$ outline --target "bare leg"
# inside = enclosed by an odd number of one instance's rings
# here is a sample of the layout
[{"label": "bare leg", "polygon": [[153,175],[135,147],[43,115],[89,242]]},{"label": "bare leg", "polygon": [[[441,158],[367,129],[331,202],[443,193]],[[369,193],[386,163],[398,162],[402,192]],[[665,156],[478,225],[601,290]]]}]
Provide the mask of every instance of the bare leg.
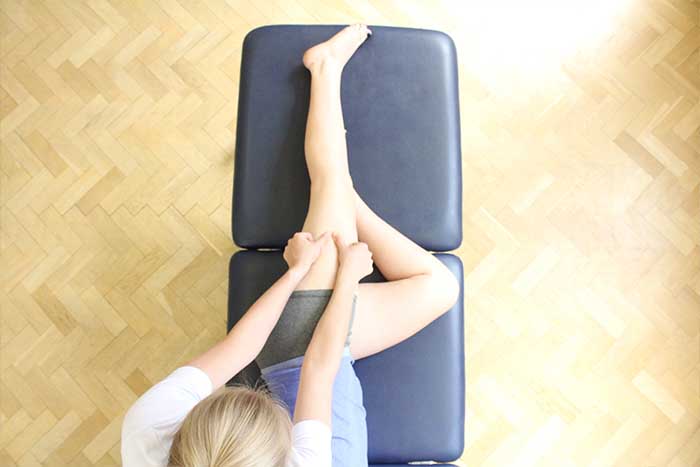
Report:
[{"label": "bare leg", "polygon": [[[303,229],[317,237],[327,231],[338,232],[351,242],[357,241],[354,191],[348,168],[347,149],[341,103],[340,87],[343,68],[352,55],[367,37],[369,31],[365,25],[353,25],[345,28],[329,40],[306,51],[303,64],[311,71],[311,92],[305,139],[305,156],[311,182],[309,207]],[[297,289],[333,289],[337,267],[337,250],[330,242]]]},{"label": "bare leg", "polygon": [[353,327],[351,350],[354,359],[363,358],[381,351],[406,339],[426,326],[453,306],[459,296],[459,286],[453,274],[437,259],[381,219],[356,195],[356,218],[359,240],[367,243],[373,254],[375,264],[389,282],[359,285],[358,310]]},{"label": "bare leg", "polygon": [[[305,155],[311,181],[311,190],[309,208],[303,230],[318,236],[327,231],[338,231],[349,241],[361,240],[367,243],[372,251],[376,266],[390,282],[379,284],[361,284],[351,346],[354,358],[362,358],[378,352],[404,340],[427,325],[451,307],[457,299],[459,287],[451,273],[431,255],[380,219],[355,193],[349,173],[347,161],[347,150],[340,95],[342,69],[357,48],[365,39],[368,32],[364,25],[356,25],[346,28],[328,41],[309,49],[304,55],[304,63],[311,73],[311,93],[305,140]],[[297,289],[328,289],[333,287],[337,268],[337,253],[334,245],[329,244]]]}]

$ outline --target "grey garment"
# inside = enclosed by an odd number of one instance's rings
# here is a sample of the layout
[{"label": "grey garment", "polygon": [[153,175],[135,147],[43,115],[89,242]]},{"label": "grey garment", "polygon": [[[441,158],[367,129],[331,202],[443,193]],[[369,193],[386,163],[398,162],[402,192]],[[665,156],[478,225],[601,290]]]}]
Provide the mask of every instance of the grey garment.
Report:
[{"label": "grey garment", "polygon": [[[309,344],[316,326],[322,315],[331,297],[332,289],[325,289],[321,290],[302,290],[293,292],[282,313],[277,323],[256,360],[260,369],[294,358],[304,355]],[[349,345],[355,313],[357,295],[353,299],[349,330],[345,345]]]}]

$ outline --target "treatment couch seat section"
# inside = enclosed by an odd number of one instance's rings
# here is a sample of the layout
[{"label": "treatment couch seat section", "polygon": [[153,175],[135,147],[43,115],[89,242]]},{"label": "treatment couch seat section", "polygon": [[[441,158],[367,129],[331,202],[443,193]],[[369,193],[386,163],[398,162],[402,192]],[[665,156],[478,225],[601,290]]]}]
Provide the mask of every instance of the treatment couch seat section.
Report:
[{"label": "treatment couch seat section", "polygon": [[[362,383],[367,414],[369,463],[394,463],[403,464],[413,461],[429,461],[450,462],[461,456],[464,446],[465,400],[464,323],[463,293],[453,308],[418,333],[399,344],[375,355],[355,362],[355,370]],[[233,256],[230,263],[229,280],[228,327],[229,331],[257,298],[283,274],[287,267],[280,252],[240,251]],[[439,258],[463,284],[463,271],[460,259],[450,254],[437,254]],[[256,364],[252,363],[233,381],[253,385],[258,381],[260,374]],[[381,275],[375,271],[366,281],[383,281]]]}]

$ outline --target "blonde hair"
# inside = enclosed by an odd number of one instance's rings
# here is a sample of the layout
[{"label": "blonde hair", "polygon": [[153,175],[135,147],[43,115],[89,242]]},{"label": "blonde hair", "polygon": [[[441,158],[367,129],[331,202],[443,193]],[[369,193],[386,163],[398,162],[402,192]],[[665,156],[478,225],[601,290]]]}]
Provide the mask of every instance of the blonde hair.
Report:
[{"label": "blonde hair", "polygon": [[175,436],[170,450],[169,465],[179,467],[282,467],[290,450],[291,442],[291,420],[286,408],[264,391],[241,386],[224,388],[211,395],[196,405],[187,416]]}]

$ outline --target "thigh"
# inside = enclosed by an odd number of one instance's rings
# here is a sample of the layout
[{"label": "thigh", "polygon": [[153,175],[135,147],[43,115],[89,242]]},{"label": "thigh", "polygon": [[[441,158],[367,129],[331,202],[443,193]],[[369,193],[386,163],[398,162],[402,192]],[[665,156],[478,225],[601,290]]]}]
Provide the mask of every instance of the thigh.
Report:
[{"label": "thigh", "polygon": [[[357,242],[357,233],[355,213],[354,191],[349,183],[342,183],[322,183],[312,184],[308,211],[302,231],[311,233],[315,238],[328,231],[338,232],[349,242]],[[337,249],[331,240],[324,248],[320,256],[297,288],[298,290],[311,289],[331,289],[334,285],[337,268]]]},{"label": "thigh", "polygon": [[410,278],[381,283],[362,283],[359,287],[357,304],[350,345],[353,358],[358,359],[372,355],[399,343],[421,330],[442,313],[444,307],[430,276],[421,275]]}]

